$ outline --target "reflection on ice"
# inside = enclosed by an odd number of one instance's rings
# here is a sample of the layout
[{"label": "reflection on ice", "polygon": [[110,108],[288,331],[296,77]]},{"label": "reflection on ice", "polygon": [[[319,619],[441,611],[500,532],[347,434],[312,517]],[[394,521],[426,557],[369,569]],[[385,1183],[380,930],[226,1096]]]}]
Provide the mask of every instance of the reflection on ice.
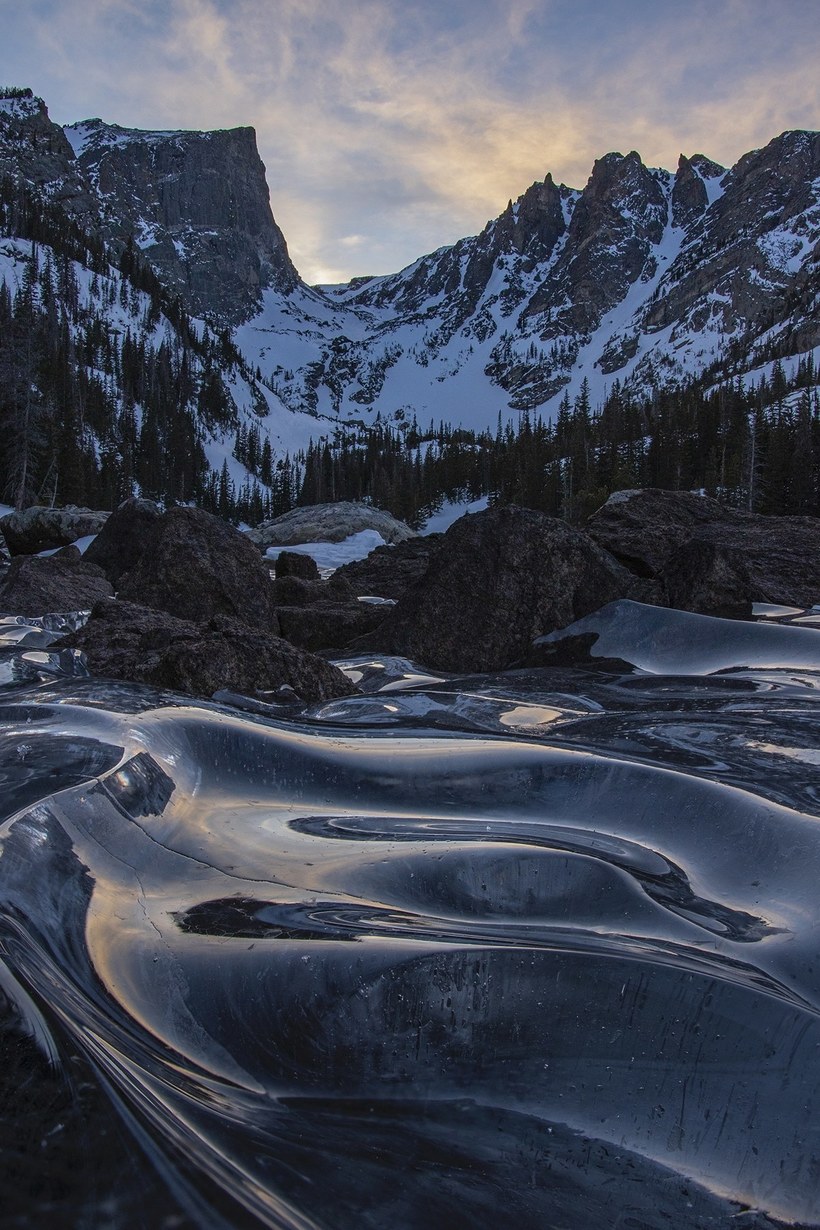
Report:
[{"label": "reflection on ice", "polygon": [[[818,1188],[820,1063],[819,802],[815,780],[819,654],[810,655],[807,629],[741,626],[735,660],[724,623],[628,606],[591,617],[603,654],[657,673],[599,672],[591,666],[445,681],[404,660],[354,659],[366,693],[278,719],[271,704],[252,715],[223,704],[193,704],[147,689],[78,678],[19,680],[0,693],[0,775],[4,813],[0,859],[0,988],[36,1044],[55,1062],[70,1047],[96,1071],[145,1155],[145,1216],[151,1224],[325,1228],[633,1226],[698,1230],[820,1224]],[[107,1129],[88,1122],[88,1150],[101,1148]]]}]

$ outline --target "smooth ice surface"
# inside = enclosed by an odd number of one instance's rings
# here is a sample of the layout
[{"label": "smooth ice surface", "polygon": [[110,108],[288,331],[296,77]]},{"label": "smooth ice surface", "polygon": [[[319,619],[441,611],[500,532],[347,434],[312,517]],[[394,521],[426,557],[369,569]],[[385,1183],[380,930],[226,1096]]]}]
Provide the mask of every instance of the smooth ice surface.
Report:
[{"label": "smooth ice surface", "polygon": [[[820,789],[817,778],[820,635],[811,629],[715,620],[617,603],[583,622],[603,640],[611,670],[551,668],[447,680],[403,659],[356,658],[344,664],[363,692],[274,721],[140,687],[75,677],[56,653],[20,650],[11,624],[1,651],[15,667],[1,691],[0,984],[11,1022],[58,1070],[68,1050],[82,1058],[132,1133],[146,1192],[129,1225],[264,1226],[419,1230],[430,1227],[768,1229],[777,1224],[820,1225],[820,896]],[[81,1224],[76,1209],[37,1207],[18,1225]],[[103,1127],[92,1117],[83,1125],[85,1155],[105,1157]],[[638,658],[638,669],[612,673],[611,660]],[[57,1128],[43,1104],[41,1139]]]}]

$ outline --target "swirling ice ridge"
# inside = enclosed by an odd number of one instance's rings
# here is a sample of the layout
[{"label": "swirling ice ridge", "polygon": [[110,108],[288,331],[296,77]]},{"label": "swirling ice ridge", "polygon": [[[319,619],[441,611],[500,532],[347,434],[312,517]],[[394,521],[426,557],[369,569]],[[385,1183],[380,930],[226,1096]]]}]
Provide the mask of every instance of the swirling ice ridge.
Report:
[{"label": "swirling ice ridge", "polygon": [[[4,801],[0,871],[2,986],[16,1030],[27,1031],[55,1071],[76,1052],[134,1136],[134,1149],[156,1181],[141,1211],[109,1210],[109,1224],[350,1228],[495,1227],[763,1227],[820,1224],[820,848],[817,721],[820,639],[815,629],[740,624],[617,603],[586,621],[602,656],[638,666],[612,674],[588,666],[439,681],[410,662],[360,659],[344,664],[365,691],[288,718],[82,677],[80,662],[9,631],[4,689],[0,690],[0,762]],[[36,1203],[16,1213],[15,1226],[46,1221]],[[70,1206],[59,1211],[62,1224],[88,1224]],[[100,1134],[93,1119],[83,1127],[90,1150]]]}]

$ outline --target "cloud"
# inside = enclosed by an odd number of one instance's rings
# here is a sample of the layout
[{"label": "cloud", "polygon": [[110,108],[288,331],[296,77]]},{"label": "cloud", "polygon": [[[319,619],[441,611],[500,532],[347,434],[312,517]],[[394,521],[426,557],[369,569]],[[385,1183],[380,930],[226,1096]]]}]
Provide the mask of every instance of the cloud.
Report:
[{"label": "cloud", "polygon": [[637,148],[649,164],[674,166],[679,152],[701,151],[727,163],[788,127],[820,127],[820,33],[816,0],[790,0],[773,19],[769,0],[727,0],[722,4],[651,0],[380,0],[33,0],[0,0],[4,34],[0,77],[33,85],[63,122],[96,114],[126,125],[149,128],[255,126],[269,178],[273,207],[299,268],[309,280],[396,269],[427,251],[475,231],[548,170],[574,186],[584,186],[594,158],[610,150]]}]

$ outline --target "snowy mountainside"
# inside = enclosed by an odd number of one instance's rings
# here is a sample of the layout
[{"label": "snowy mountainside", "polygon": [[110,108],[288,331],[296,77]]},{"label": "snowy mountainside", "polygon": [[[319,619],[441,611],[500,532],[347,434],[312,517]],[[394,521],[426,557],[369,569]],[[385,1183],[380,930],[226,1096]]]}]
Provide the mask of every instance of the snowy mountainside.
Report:
[{"label": "snowy mountainside", "polygon": [[[0,477],[7,498],[109,503],[135,490],[165,498],[208,500],[222,471],[236,496],[243,488],[257,504],[271,501],[273,477],[262,472],[316,435],[315,418],[291,412],[246,363],[231,342],[224,315],[214,310],[206,321],[192,312],[196,296],[174,278],[153,251],[169,243],[181,265],[180,227],[198,243],[209,230],[214,252],[225,254],[215,226],[225,202],[206,191],[194,209],[197,151],[213,142],[195,140],[200,134],[133,134],[95,121],[65,131],[51,121],[43,101],[23,91],[0,100],[0,409],[4,439],[0,452]],[[120,193],[127,195],[128,174],[104,152],[152,145],[167,152],[153,157],[155,168],[170,156],[182,161],[161,192],[148,176],[140,199],[132,192],[132,214],[120,208]],[[275,282],[273,260],[264,270],[247,223],[244,240],[228,233],[227,249],[245,248],[246,266],[259,265],[250,301],[255,304],[260,281]],[[215,267],[223,302],[240,302],[247,270],[238,259]],[[256,150],[245,129],[214,136],[223,159],[236,161],[236,147]],[[256,179],[264,185],[264,207],[258,219],[264,241],[277,240],[260,162]],[[254,436],[250,468],[235,456],[237,439]],[[201,261],[193,261],[200,283],[214,272]],[[280,289],[297,280],[288,261],[282,278]],[[155,244],[146,243],[148,221],[153,217]],[[252,193],[245,192],[245,219],[250,218]],[[74,445],[61,444],[73,431]]]},{"label": "snowy mountainside", "polygon": [[721,364],[739,371],[757,364],[772,346],[785,354],[806,352],[819,342],[818,303],[820,243],[820,135],[794,131],[747,155],[729,172],[702,155],[680,158],[676,173],[646,168],[636,152],[599,159],[583,192],[545,181],[534,185],[478,235],[419,259],[401,273],[323,288],[323,296],[340,310],[330,318],[314,302],[305,313],[304,292],[297,289],[288,300],[288,321],[278,342],[282,305],[269,302],[236,333],[240,349],[272,380],[285,403],[345,422],[443,420],[481,428],[518,410],[542,408],[550,416],[564,394],[575,397],[586,380],[593,405],[602,401],[615,380],[640,394],[683,381]]},{"label": "snowy mountainside", "polygon": [[[736,378],[776,358],[807,353],[820,344],[820,133],[787,132],[726,170],[701,154],[681,158],[675,172],[646,167],[637,152],[607,154],[597,161],[582,191],[546,179],[534,184],[477,235],[421,257],[406,269],[388,276],[355,278],[341,287],[309,287],[299,278],[271,210],[265,174],[250,127],[221,132],[140,132],[92,119],[64,128],[52,123],[41,99],[0,97],[0,175],[24,186],[105,248],[114,278],[132,265],[148,266],[199,334],[221,339],[221,377],[230,406],[220,422],[200,415],[196,429],[211,468],[224,469],[237,486],[261,476],[234,457],[236,436],[252,431],[280,457],[347,425],[448,423],[482,430],[531,409],[550,419],[585,387],[594,410],[617,383],[642,396],[707,373],[711,381]],[[8,220],[3,232],[10,241],[24,237]],[[27,256],[21,248],[13,260],[21,271]],[[195,383],[203,378],[195,357],[191,369]],[[110,316],[111,336],[122,327]]]}]

